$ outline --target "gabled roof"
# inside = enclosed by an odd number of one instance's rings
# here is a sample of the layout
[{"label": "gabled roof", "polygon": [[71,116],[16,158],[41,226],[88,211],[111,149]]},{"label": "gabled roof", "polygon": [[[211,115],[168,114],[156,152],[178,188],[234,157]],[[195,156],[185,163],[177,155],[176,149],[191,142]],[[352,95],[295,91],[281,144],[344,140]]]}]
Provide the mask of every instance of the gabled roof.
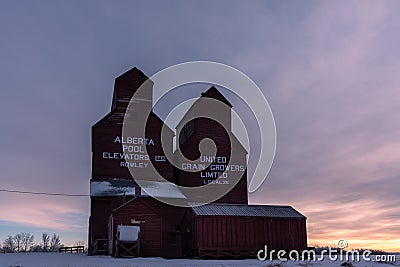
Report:
[{"label": "gabled roof", "polygon": [[[182,124],[182,120],[187,116],[198,103],[199,100],[200,102],[202,98],[206,97],[215,99],[222,102],[228,106],[228,107],[232,108],[233,106],[224,96],[215,86],[211,86],[208,90],[202,93],[201,92],[201,97],[200,97],[193,103],[182,117],[181,121],[178,123],[177,130],[180,126],[184,126]],[[234,140],[231,141],[236,142],[237,142],[244,153],[248,153],[246,149],[233,132],[232,136]],[[232,119],[231,122],[229,123],[232,123]]]},{"label": "gabled roof", "polygon": [[113,215],[113,214],[119,211],[124,209],[126,207],[133,204],[134,203],[139,201],[143,203],[150,208],[153,212],[158,213],[156,209],[155,209],[145,201],[141,201],[144,199],[141,197],[135,197],[133,198],[119,206],[112,211],[110,215],[110,219]]},{"label": "gabled roof", "polygon": [[192,208],[193,212],[198,216],[234,216],[257,217],[284,218],[307,218],[290,206],[263,205],[250,205],[228,204],[207,204],[207,205],[195,207]]},{"label": "gabled roof", "polygon": [[139,86],[149,78],[142,72],[142,71],[135,67],[131,69],[122,74],[115,79],[115,87],[117,88],[122,86],[123,87],[125,86],[130,87],[133,85],[139,84]]},{"label": "gabled roof", "polygon": [[111,110],[119,108],[126,109],[129,102],[140,86],[141,87],[148,79],[151,83],[146,84],[146,88],[145,88],[139,93],[145,99],[152,100],[152,86],[153,82],[141,71],[135,67],[134,67],[116,78],[114,84],[114,90]]},{"label": "gabled roof", "polygon": [[187,208],[183,207],[176,206],[170,205],[153,198],[154,197],[146,197],[140,196],[142,197],[135,197],[126,202],[118,207],[114,209],[110,215],[110,218],[115,213],[126,208],[127,207],[131,205],[135,205],[135,203],[140,202],[144,204],[149,207],[152,211],[156,213],[167,217],[177,215],[172,212],[179,211],[183,212],[187,210]]},{"label": "gabled roof", "polygon": [[203,97],[207,97],[215,99],[220,101],[224,103],[230,107],[231,109],[233,106],[219,91],[216,87],[212,86],[205,92],[201,93],[202,98]]}]

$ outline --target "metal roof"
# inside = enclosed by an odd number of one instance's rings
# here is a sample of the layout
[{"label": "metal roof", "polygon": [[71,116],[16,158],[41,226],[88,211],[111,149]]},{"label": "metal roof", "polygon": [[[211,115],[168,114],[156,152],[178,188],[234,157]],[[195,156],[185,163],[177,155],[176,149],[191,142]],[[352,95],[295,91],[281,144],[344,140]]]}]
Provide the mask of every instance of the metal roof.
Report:
[{"label": "metal roof", "polygon": [[[110,180],[91,180],[90,185],[90,197],[103,196],[135,196],[135,188],[139,186],[135,180],[119,179]],[[141,195],[145,197],[148,196],[152,197],[169,198],[178,198],[185,199],[185,196],[175,187],[171,183],[167,182],[151,182],[141,180]]]},{"label": "metal roof", "polygon": [[135,180],[119,179],[97,180],[92,179],[90,183],[90,194],[93,198],[93,196],[124,196],[122,195],[131,196],[135,196],[135,187],[138,186]]},{"label": "metal roof", "polygon": [[199,216],[233,216],[256,217],[260,217],[283,218],[305,218],[305,216],[300,213],[290,206],[261,205],[249,205],[227,204],[207,204],[207,205],[195,207],[192,208],[195,214]]}]

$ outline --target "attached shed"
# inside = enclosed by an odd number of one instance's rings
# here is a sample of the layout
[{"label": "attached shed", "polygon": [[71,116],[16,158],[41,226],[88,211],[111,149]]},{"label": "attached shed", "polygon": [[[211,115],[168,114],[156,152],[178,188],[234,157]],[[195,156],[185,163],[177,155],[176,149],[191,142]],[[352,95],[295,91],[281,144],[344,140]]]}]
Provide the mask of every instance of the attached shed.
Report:
[{"label": "attached shed", "polygon": [[153,257],[176,258],[182,257],[181,226],[186,209],[165,204],[151,197],[143,196],[130,200],[113,211],[108,222],[108,243],[109,247],[108,251],[110,255],[115,255],[115,248],[118,226],[130,226],[135,225],[140,226],[140,257]]},{"label": "attached shed", "polygon": [[262,250],[266,244],[268,249],[303,250],[307,248],[306,217],[291,207],[287,206],[253,205],[223,204],[210,204],[189,209],[185,216],[184,222],[185,226],[185,233],[183,242],[184,254],[189,257],[203,257],[218,258],[225,257],[229,258],[250,257],[254,257],[261,248]]}]

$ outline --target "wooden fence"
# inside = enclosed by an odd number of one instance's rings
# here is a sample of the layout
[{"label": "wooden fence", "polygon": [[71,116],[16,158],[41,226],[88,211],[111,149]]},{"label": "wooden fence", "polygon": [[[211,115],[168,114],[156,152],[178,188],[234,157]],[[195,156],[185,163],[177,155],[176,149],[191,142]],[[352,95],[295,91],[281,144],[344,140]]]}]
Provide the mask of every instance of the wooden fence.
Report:
[{"label": "wooden fence", "polygon": [[84,253],[84,246],[74,246],[72,247],[63,247],[59,248],[59,252],[62,253]]}]

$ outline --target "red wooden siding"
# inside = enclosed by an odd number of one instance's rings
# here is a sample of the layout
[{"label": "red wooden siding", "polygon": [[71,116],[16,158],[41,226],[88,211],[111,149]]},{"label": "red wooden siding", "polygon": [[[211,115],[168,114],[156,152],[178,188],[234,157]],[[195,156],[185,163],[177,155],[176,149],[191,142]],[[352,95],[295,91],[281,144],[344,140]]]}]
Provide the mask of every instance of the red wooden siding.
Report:
[{"label": "red wooden siding", "polygon": [[[275,249],[303,249],[307,246],[303,238],[305,220],[301,219],[280,219],[258,218],[234,217],[227,217],[220,216],[216,217],[197,217],[199,227],[197,230],[199,249],[260,249],[266,244]],[[296,226],[303,229],[303,231],[297,231],[294,229]],[[292,225],[295,227],[289,227]],[[268,229],[268,231],[263,230]]]},{"label": "red wooden siding", "polygon": [[[108,242],[114,244],[115,239],[118,225],[132,225],[131,220],[144,221],[141,225],[141,238],[142,242],[141,247],[141,256],[158,256],[161,254],[162,240],[161,235],[162,237],[162,221],[160,216],[151,206],[147,205],[144,201],[140,201],[140,199],[135,199],[131,205],[124,205],[124,209],[118,209],[112,213],[111,220],[113,223],[108,225],[109,231],[113,233],[111,236],[113,238]],[[111,255],[112,253],[110,250],[109,252]]]},{"label": "red wooden siding", "polygon": [[[182,257],[181,227],[183,216],[186,210],[186,209],[167,205],[149,197],[143,197],[141,198],[137,198],[130,201],[115,210],[110,217],[107,231],[112,232],[112,239],[109,239],[109,242],[114,243],[118,225],[132,225],[131,219],[138,221],[145,221],[141,226],[141,256],[162,256],[166,258],[177,257]],[[112,255],[113,251],[109,251],[109,254]]]},{"label": "red wooden siding", "polygon": [[307,245],[306,234],[306,218],[277,218],[257,217],[235,216],[196,216],[191,214],[186,217],[187,228],[191,231],[186,233],[186,250],[187,254],[196,255],[200,255],[201,251],[257,251],[264,248],[267,244],[268,249],[299,250],[306,249]]}]

